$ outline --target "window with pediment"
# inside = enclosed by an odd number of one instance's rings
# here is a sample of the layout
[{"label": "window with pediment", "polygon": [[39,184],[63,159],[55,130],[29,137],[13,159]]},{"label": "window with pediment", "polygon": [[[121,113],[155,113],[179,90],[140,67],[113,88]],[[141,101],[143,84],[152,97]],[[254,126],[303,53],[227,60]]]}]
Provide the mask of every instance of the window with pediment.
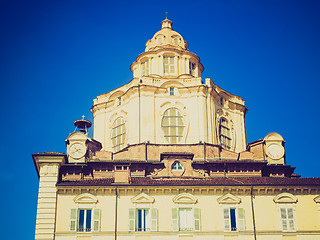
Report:
[{"label": "window with pediment", "polygon": [[179,231],[183,232],[188,231],[200,231],[200,208],[196,207],[197,200],[193,195],[186,193],[181,193],[174,197],[173,201],[176,205],[176,207],[172,208],[172,230],[175,231]]},{"label": "window with pediment", "polygon": [[294,206],[298,201],[297,197],[290,193],[288,193],[284,192],[274,197],[273,201],[277,204],[279,208],[280,220],[281,230],[284,231],[295,231],[296,229],[295,210]]},{"label": "window with pediment", "polygon": [[70,211],[70,219],[69,230],[73,232],[95,232],[100,231],[100,209],[95,207],[97,202],[98,202],[97,198],[93,195],[88,193],[83,193],[85,194],[81,194],[74,198],[74,202],[78,205],[78,208],[71,208]]},{"label": "window with pediment", "polygon": [[153,207],[152,203],[153,204],[155,200],[153,197],[151,197],[144,193],[142,193],[137,196],[131,199],[131,202],[136,205],[135,206],[134,208],[129,208],[129,223],[128,225],[129,231],[142,232],[157,231],[157,208]]},{"label": "window with pediment", "polygon": [[221,204],[223,213],[223,220],[224,230],[227,231],[244,231],[245,229],[245,215],[244,208],[240,207],[241,200],[239,197],[235,196],[229,193],[222,196],[217,199],[218,203]]}]

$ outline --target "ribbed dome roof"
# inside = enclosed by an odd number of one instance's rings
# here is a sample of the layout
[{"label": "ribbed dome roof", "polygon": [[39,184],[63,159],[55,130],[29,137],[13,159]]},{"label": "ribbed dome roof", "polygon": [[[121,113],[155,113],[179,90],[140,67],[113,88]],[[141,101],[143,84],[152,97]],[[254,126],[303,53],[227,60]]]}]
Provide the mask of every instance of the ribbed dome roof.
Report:
[{"label": "ribbed dome roof", "polygon": [[181,35],[172,29],[172,21],[166,19],[161,22],[162,28],[162,29],[155,34],[152,39],[147,41],[146,46],[145,52],[149,51],[153,51],[158,49],[161,48],[174,48],[182,50],[188,50],[188,42],[184,41]]}]

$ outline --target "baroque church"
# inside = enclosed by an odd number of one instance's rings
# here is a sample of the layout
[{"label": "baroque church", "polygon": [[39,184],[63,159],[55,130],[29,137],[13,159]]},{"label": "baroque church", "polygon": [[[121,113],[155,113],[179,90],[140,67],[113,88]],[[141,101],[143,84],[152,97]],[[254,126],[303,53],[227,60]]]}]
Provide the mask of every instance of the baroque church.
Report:
[{"label": "baroque church", "polygon": [[[294,173],[295,168],[287,164],[284,138],[277,133],[269,133],[265,137],[247,144],[245,118],[247,110],[243,99],[215,85],[210,78],[202,79],[203,66],[198,56],[188,50],[188,44],[179,33],[173,30],[171,21],[166,19],[161,22],[162,27],[146,44],[145,52],[141,53],[130,66],[134,78],[127,84],[95,98],[92,105],[93,123],[84,119],[75,121],[76,130],[66,138],[66,153],[48,152],[32,154],[39,181],[39,185],[35,240],[109,240],[113,239],[126,240],[238,240],[320,240],[320,178],[304,178]],[[89,137],[87,129],[93,127],[93,137]]]}]

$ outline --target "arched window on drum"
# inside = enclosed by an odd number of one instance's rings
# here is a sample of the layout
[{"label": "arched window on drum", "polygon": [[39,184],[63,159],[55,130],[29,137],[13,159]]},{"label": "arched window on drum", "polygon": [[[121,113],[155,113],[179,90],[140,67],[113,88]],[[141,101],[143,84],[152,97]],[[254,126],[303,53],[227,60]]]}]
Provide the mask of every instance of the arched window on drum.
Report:
[{"label": "arched window on drum", "polygon": [[112,126],[111,137],[112,144],[114,152],[116,152],[122,149],[125,145],[126,133],[125,122],[123,117],[120,117],[116,119]]},{"label": "arched window on drum", "polygon": [[164,136],[169,143],[174,143],[172,144],[178,143],[180,142],[183,136],[184,130],[185,125],[184,127],[183,117],[179,110],[175,108],[168,108],[164,113],[162,120],[161,126],[163,130],[164,134]]},{"label": "arched window on drum", "polygon": [[225,149],[230,150],[231,148],[231,133],[230,128],[228,122],[225,118],[221,118],[220,120],[219,129],[219,135],[220,145]]}]

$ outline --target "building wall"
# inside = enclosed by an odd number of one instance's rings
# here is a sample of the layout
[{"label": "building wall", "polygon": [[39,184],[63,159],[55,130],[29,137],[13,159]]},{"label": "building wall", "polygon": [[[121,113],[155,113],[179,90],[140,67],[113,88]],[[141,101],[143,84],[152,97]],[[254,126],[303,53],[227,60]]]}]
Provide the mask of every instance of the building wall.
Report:
[{"label": "building wall", "polygon": [[[148,189],[128,189],[122,188],[118,193],[118,198],[117,233],[118,239],[161,239],[165,238],[180,239],[253,239],[253,223],[251,197],[248,193],[249,188],[245,189],[237,194],[231,194],[236,198],[240,198],[240,203],[218,203],[219,199],[226,194],[226,190],[218,189],[202,190],[195,188],[184,189],[193,194],[192,194],[197,201],[193,203],[180,204],[174,203],[173,198],[185,190],[181,189],[157,188],[149,189],[149,197],[154,198],[154,203],[133,203],[132,199],[140,194],[141,191],[147,193]],[[320,239],[320,221],[318,209],[316,203],[312,200],[318,195],[310,194],[304,194],[294,195],[298,199],[297,203],[291,204],[278,204],[273,201],[278,192],[274,194],[255,194],[253,199],[256,229],[257,235],[259,240],[270,239]],[[96,192],[97,202],[91,206],[101,209],[101,231],[89,233],[77,233],[69,231],[70,213],[70,209],[79,207],[82,208],[90,207],[90,204],[78,204],[73,201],[78,194],[59,193],[57,201],[57,212],[56,239],[64,239],[68,236],[77,236],[79,240],[83,236],[93,239],[99,239],[103,236],[106,239],[113,239],[115,228],[115,212],[116,200],[114,188],[112,190],[106,189],[104,193]],[[143,208],[153,207],[158,209],[158,230],[154,232],[131,232],[128,228],[129,208],[136,208],[134,207]],[[172,214],[171,209],[178,206],[183,207],[196,207],[200,208],[200,231],[182,232],[176,232],[172,231],[171,219]],[[223,210],[224,207],[239,207],[244,209],[245,217],[245,231],[235,231],[237,232],[224,231]],[[295,231],[282,231],[281,228],[279,206],[293,206],[294,210],[296,229]],[[224,201],[231,201],[227,199]]]}]

